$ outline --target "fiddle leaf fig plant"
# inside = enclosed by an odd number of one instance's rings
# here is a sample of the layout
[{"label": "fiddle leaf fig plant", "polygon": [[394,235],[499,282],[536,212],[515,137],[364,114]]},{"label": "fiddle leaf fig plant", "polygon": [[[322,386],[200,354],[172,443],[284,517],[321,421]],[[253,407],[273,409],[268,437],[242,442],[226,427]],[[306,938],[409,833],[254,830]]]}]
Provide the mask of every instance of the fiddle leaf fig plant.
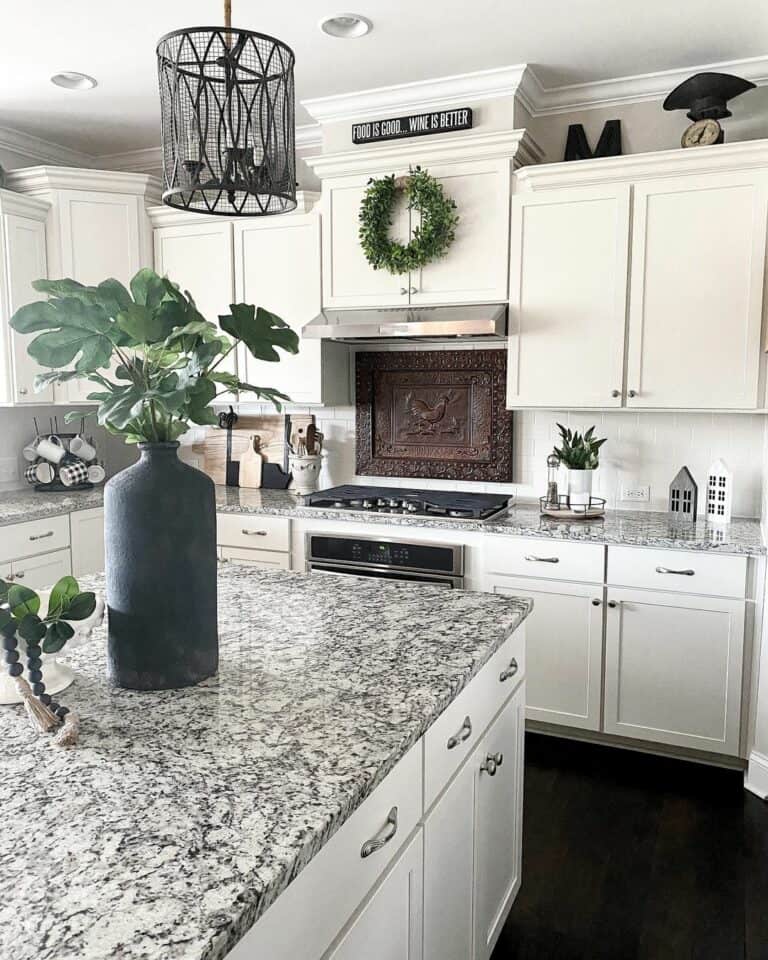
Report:
[{"label": "fiddle leaf fig plant", "polygon": [[572,470],[596,470],[599,465],[599,450],[607,440],[594,438],[594,426],[590,427],[582,436],[578,431],[574,432],[558,423],[561,441],[561,447],[555,446],[553,452],[564,466]]},{"label": "fiddle leaf fig plant", "polygon": [[[231,304],[229,314],[219,317],[219,326],[203,317],[188,290],[183,292],[172,281],[145,267],[130,280],[130,291],[114,278],[89,287],[71,279],[35,281],[32,287],[49,298],[22,306],[11,319],[11,327],[21,334],[36,334],[27,351],[41,366],[52,369],[36,377],[35,390],[77,378],[89,379],[97,388],[86,398],[98,402],[96,416],[100,424],[129,443],[175,441],[193,425],[214,425],[217,421],[211,405],[221,393],[248,392],[281,408],[280,402],[291,399],[277,390],[244,382],[236,375],[221,369],[221,364],[241,342],[258,361],[279,362],[279,351],[298,353],[298,337],[281,318],[263,308],[245,304]],[[81,413],[68,413],[65,420],[80,419]]]}]

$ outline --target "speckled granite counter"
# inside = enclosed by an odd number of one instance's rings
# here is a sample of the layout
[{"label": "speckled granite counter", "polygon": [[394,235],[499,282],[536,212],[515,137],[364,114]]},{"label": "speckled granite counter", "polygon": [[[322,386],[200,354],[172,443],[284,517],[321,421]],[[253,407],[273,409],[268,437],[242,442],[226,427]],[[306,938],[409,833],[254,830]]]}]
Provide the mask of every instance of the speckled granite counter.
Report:
[{"label": "speckled granite counter", "polygon": [[4,813],[0,850],[0,957],[20,960],[220,960],[391,769],[528,614],[529,601],[411,584],[259,571],[225,564],[219,574],[221,666],[219,677],[187,690],[147,693],[109,690],[104,679],[104,640],[72,653],[70,661],[80,675],[60,699],[82,714],[81,741],[72,751],[59,751],[34,734],[20,708],[0,708],[0,808]]},{"label": "speckled granite counter", "polygon": [[[691,550],[713,550],[727,554],[760,555],[767,553],[758,519],[739,518],[722,527],[700,520],[695,525],[671,522],[668,513],[646,511],[608,511],[602,520],[591,522],[564,522],[542,517],[536,504],[518,503],[501,519],[485,523],[358,512],[306,507],[301,497],[289,491],[269,490],[250,490],[220,486],[216,488],[217,511],[222,512],[361,522],[387,526],[476,531],[500,535],[537,537],[611,544],[621,544]],[[0,494],[0,525],[49,516],[100,506],[103,501],[103,487],[77,494],[42,494],[26,491]]]}]

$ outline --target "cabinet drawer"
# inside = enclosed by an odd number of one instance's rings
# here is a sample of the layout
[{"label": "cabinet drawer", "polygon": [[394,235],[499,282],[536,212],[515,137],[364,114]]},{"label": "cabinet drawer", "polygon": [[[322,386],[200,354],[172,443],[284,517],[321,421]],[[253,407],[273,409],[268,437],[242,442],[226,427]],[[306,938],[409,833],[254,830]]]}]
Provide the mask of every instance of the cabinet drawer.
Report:
[{"label": "cabinet drawer", "polygon": [[[228,956],[228,960],[254,960],[259,957],[275,960],[316,960],[322,956],[418,825],[422,815],[422,743],[418,742],[397,764],[384,780],[279,897]],[[361,855],[367,841],[382,839],[394,830],[388,819],[393,808],[397,808],[397,828],[390,840],[366,857]]]},{"label": "cabinet drawer", "polygon": [[30,521],[3,527],[0,536],[0,562],[47,553],[68,547],[70,543],[70,527],[68,514],[39,520]]},{"label": "cabinet drawer", "polygon": [[521,624],[476,676],[427,731],[424,738],[425,748],[425,810],[429,808],[465,759],[472,751],[493,718],[523,678],[525,670],[525,624]]},{"label": "cabinet drawer", "polygon": [[290,552],[290,520],[286,518],[238,514],[217,514],[217,540],[219,545],[227,547],[241,547],[251,549],[283,551]]},{"label": "cabinet drawer", "polygon": [[290,554],[277,551],[223,547],[219,550],[221,559],[243,564],[247,564],[264,568],[290,570]]},{"label": "cabinet drawer", "polygon": [[63,577],[72,574],[70,550],[66,549],[47,554],[43,554],[16,561],[10,565],[10,570],[0,568],[0,578],[22,585],[34,590],[39,590],[51,587]]},{"label": "cabinet drawer", "polygon": [[745,598],[747,558],[740,556],[719,556],[696,552],[673,550],[656,550],[632,547],[608,547],[608,583],[612,585],[643,588],[703,595]]},{"label": "cabinet drawer", "polygon": [[485,572],[521,576],[581,582],[603,582],[604,547],[598,544],[576,543],[546,538],[523,538],[489,535],[484,541]]}]

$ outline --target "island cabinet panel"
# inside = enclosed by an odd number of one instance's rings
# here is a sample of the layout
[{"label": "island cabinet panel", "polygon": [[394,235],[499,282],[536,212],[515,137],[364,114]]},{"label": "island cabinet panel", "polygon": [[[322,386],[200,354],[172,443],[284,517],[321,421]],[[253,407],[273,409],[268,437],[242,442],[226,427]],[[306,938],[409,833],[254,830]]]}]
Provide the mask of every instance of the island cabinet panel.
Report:
[{"label": "island cabinet panel", "polygon": [[768,176],[763,169],[644,181],[634,186],[627,382],[627,405],[631,407],[716,408],[753,408],[757,406],[765,257]]},{"label": "island cabinet panel", "polygon": [[509,345],[507,407],[621,407],[626,317],[630,191],[628,184],[612,184],[599,187],[516,195],[513,200],[510,284]]},{"label": "island cabinet panel", "polygon": [[423,841],[422,830],[419,830],[342,938],[340,942],[327,956],[327,960],[417,960],[422,960],[422,915]]},{"label": "island cabinet panel", "polygon": [[72,557],[72,574],[75,578],[105,571],[104,521],[104,508],[95,508],[87,510],[77,511],[70,514],[71,549]]},{"label": "island cabinet panel", "polygon": [[527,719],[597,731],[601,726],[603,603],[603,586],[492,576],[486,579],[486,589],[493,593],[532,597],[535,607],[525,625],[528,639],[526,669],[526,713]]},{"label": "island cabinet panel", "polygon": [[473,756],[476,781],[475,818],[475,853],[474,860],[475,882],[474,908],[475,922],[474,960],[489,960],[511,906],[521,885],[522,855],[522,837],[525,685],[521,684],[502,712],[494,722]]},{"label": "island cabinet panel", "polygon": [[745,601],[609,587],[607,593],[604,732],[631,738],[735,756],[739,754],[745,614]]},{"label": "island cabinet panel", "polygon": [[34,590],[39,590],[53,586],[59,579],[72,574],[70,549],[65,549],[15,561],[10,564],[10,569],[0,573],[1,578],[12,583],[16,583]]},{"label": "island cabinet panel", "polygon": [[[419,829],[418,864],[421,860],[422,774],[422,745],[420,741],[402,759],[271,906],[228,956],[228,960],[320,960],[352,919],[360,916],[359,909],[405,842]],[[400,873],[381,903],[401,902],[403,877]],[[362,857],[364,845],[370,841],[384,841],[369,855]],[[406,856],[407,867],[403,868],[409,879],[417,861]],[[391,958],[409,957],[408,953],[382,955]],[[353,955],[341,953],[339,958]],[[376,908],[370,918],[379,913]]]}]

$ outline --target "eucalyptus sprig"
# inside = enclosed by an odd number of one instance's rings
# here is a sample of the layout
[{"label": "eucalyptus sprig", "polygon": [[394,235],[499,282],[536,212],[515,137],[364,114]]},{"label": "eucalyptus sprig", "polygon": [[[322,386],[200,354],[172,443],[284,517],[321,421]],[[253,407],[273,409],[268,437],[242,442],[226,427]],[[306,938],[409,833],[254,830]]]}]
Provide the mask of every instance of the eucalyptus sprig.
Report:
[{"label": "eucalyptus sprig", "polygon": [[590,427],[583,436],[578,432],[572,432],[569,428],[557,423],[562,443],[560,447],[555,446],[553,451],[563,465],[573,470],[593,470],[599,467],[599,451],[606,439],[594,439],[595,426]]},{"label": "eucalyptus sprig", "polygon": [[[218,326],[201,315],[190,292],[183,292],[168,279],[145,267],[132,278],[129,290],[113,278],[92,287],[70,279],[34,281],[33,288],[49,297],[21,307],[11,319],[11,327],[21,334],[38,334],[28,345],[28,352],[41,366],[53,368],[35,379],[35,390],[77,378],[85,378],[99,387],[86,398],[98,402],[96,416],[100,424],[129,443],[175,441],[193,425],[213,425],[218,421],[210,405],[219,395],[233,391],[250,392],[280,408],[280,401],[291,399],[277,390],[250,384],[221,369],[222,362],[242,342],[256,359],[271,362],[280,360],[277,348],[290,353],[298,353],[298,337],[281,318],[263,308],[245,304],[230,304],[230,314],[220,316]],[[67,413],[66,422],[81,418],[81,413]]]},{"label": "eucalyptus sprig", "polygon": [[75,632],[69,621],[85,620],[93,614],[96,607],[96,598],[93,592],[80,590],[77,582],[72,576],[65,576],[58,581],[50,592],[47,612],[41,616],[41,598],[34,590],[19,584],[10,584],[0,579],[0,634],[6,641],[19,637],[29,645],[41,645],[43,653],[51,654],[60,651]]}]

